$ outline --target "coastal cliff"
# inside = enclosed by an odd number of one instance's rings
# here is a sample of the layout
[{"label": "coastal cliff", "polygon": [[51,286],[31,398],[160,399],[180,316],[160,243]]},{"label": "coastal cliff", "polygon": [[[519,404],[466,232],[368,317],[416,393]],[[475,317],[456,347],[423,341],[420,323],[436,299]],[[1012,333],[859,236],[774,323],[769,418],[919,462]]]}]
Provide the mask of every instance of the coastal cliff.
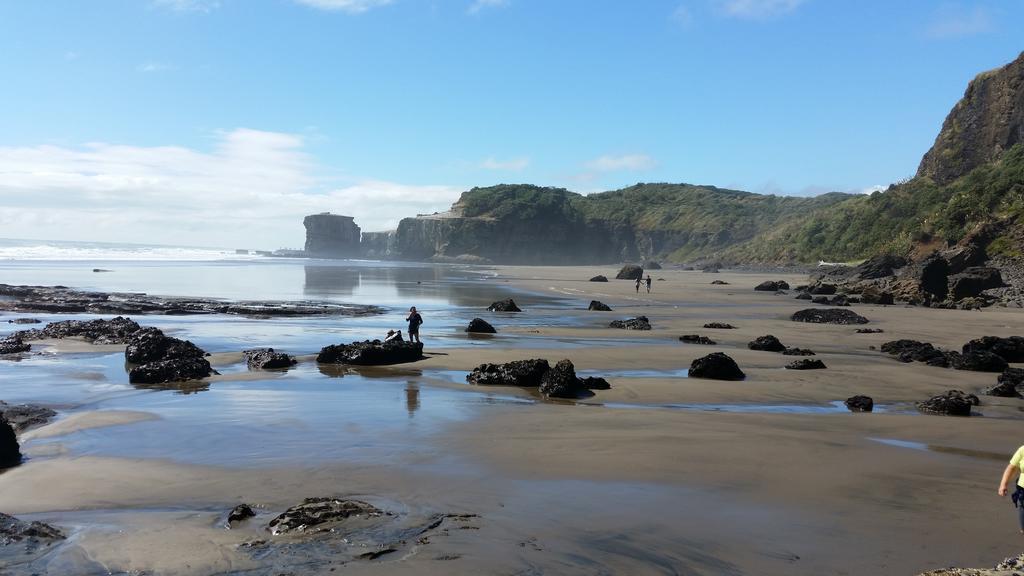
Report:
[{"label": "coastal cliff", "polygon": [[327,212],[319,214],[306,216],[303,221],[306,231],[306,238],[304,250],[307,255],[332,258],[344,258],[358,256],[360,248],[360,229],[351,216],[336,215]]}]

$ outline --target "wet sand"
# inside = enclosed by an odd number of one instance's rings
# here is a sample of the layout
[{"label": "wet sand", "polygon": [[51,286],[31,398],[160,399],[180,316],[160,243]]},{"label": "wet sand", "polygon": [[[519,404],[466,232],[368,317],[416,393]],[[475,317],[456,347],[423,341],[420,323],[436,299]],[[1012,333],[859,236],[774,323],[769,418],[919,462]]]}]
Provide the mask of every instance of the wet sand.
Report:
[{"label": "wet sand", "polygon": [[[431,352],[429,323],[423,331],[430,357],[412,365],[368,371],[379,375],[398,374],[424,389],[464,395],[482,392],[457,378],[478,364],[528,358],[571,359],[579,370],[620,373],[608,379],[614,387],[582,402],[541,402],[522,389],[489,387],[484,391],[530,402],[497,404],[397,440],[382,432],[375,460],[315,459],[293,466],[238,466],[227,453],[224,466],[190,464],[180,460],[83,455],[53,446],[106,426],[145,426],[137,412],[83,411],[26,434],[28,463],[0,474],[0,511],[78,529],[76,538],[48,562],[65,573],[136,570],[170,574],[238,573],[269,568],[237,544],[269,536],[258,528],[269,518],[308,496],[347,495],[381,499],[409,519],[449,512],[480,514],[470,529],[449,528],[392,555],[344,564],[343,573],[774,574],[911,574],[948,565],[989,565],[1024,548],[1011,505],[994,494],[1005,460],[1022,442],[1023,400],[982,397],[981,417],[951,418],[915,414],[911,403],[952,388],[973,392],[995,382],[995,376],[901,363],[868,347],[899,338],[913,338],[956,349],[975,336],[1017,334],[1024,314],[1013,310],[956,311],[901,307],[854,306],[884,334],[854,334],[855,327],[793,323],[787,316],[811,303],[751,289],[764,279],[786,279],[792,286],[807,281],[800,275],[653,271],[653,293],[636,295],[631,281],[587,282],[596,273],[614,277],[614,270],[594,267],[550,268],[507,267],[492,282],[534,292],[609,304],[614,312],[567,311],[575,322],[554,328],[488,318],[500,330],[496,337]],[[748,375],[745,381],[729,382],[673,377],[697,357],[716,351],[727,352]],[[813,349],[829,369],[800,372],[781,368],[795,357],[747,350],[746,342],[769,333],[789,346]],[[800,413],[800,407],[825,407],[854,394],[869,394],[884,410],[875,414]],[[260,505],[260,522],[225,531],[222,516],[240,501]],[[608,321],[646,314],[655,328],[649,332],[613,330]],[[553,342],[619,339],[636,345],[555,347]],[[251,375],[237,372],[212,379],[209,386],[244,386]],[[677,336],[696,333],[717,340],[717,346],[684,345]],[[711,321],[731,322],[737,330],[702,329]],[[783,414],[756,410],[759,405],[792,407]],[[213,364],[238,362],[236,354],[215,355]],[[332,566],[315,565],[302,573],[328,573]],[[520,336],[531,339],[508,347],[502,340]],[[728,412],[730,405],[751,408],[749,413]],[[309,435],[337,433],[313,428]]]}]

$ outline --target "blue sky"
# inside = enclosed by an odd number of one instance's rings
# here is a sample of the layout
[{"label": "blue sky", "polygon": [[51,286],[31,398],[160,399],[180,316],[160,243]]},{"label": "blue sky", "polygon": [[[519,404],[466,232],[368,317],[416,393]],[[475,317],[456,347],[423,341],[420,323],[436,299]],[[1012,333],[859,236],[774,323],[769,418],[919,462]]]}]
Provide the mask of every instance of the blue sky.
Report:
[{"label": "blue sky", "polygon": [[789,0],[443,0],[139,0],[41,1],[0,3],[0,212],[4,236],[276,247],[302,244],[301,214],[326,210],[354,214],[365,230],[390,229],[401,216],[443,209],[468,187],[511,181],[561,186],[584,193],[642,182],[686,182],[786,194],[865,190],[912,175],[947,113],[975,74],[1013,60],[1024,48],[1019,32],[1024,2],[972,2]]}]

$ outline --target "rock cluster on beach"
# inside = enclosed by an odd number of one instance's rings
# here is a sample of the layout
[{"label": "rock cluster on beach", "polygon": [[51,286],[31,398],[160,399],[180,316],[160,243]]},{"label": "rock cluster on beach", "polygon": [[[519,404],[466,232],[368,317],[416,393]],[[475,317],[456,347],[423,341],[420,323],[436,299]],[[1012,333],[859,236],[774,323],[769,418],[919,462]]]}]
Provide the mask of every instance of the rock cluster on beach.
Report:
[{"label": "rock cluster on beach", "polygon": [[[902,362],[919,362],[938,367],[950,367],[960,370],[984,372],[1002,372],[1007,371],[1009,358],[1021,359],[1021,351],[1017,346],[1022,340],[1018,337],[1005,338],[986,337],[966,343],[963,347],[962,352],[941,350],[928,343],[906,339],[892,341],[882,344],[881,351],[894,356]],[[993,351],[997,350],[1009,357],[1007,358]]]},{"label": "rock cluster on beach", "polygon": [[705,336],[700,335],[696,334],[692,334],[688,335],[683,335],[679,337],[679,340],[685,343],[693,344],[708,345],[716,345],[716,342]]},{"label": "rock cluster on beach", "polygon": [[288,368],[296,364],[297,360],[292,356],[286,353],[278,352],[271,348],[261,348],[255,349],[244,350],[243,353],[246,359],[248,369],[253,370],[278,369]]},{"label": "rock cluster on beach", "polygon": [[417,361],[423,358],[423,343],[395,339],[390,341],[369,340],[347,344],[329,345],[321,349],[316,359],[318,363],[359,365],[364,366],[390,365]]},{"label": "rock cluster on beach", "polygon": [[612,311],[612,308],[605,304],[597,300],[592,300],[588,306],[588,310],[593,311]]},{"label": "rock cluster on beach", "polygon": [[275,536],[302,533],[313,533],[329,531],[338,523],[351,518],[374,518],[391,514],[361,500],[318,497],[320,498],[308,498],[302,503],[292,507],[271,520],[268,527]]},{"label": "rock cluster on beach", "polygon": [[18,465],[21,461],[22,457],[14,428],[5,418],[0,417],[0,468],[5,468]]},{"label": "rock cluster on beach", "polygon": [[689,377],[703,378],[721,380],[741,380],[745,378],[745,373],[741,370],[733,359],[724,353],[716,352],[695,360],[691,364],[689,371]]},{"label": "rock cluster on beach", "polygon": [[920,412],[930,414],[957,416],[971,416],[971,407],[979,405],[979,399],[973,394],[968,394],[958,390],[950,390],[942,394],[934,396],[924,401],[916,403],[916,407]]},{"label": "rock cluster on beach", "polygon": [[62,531],[50,525],[37,521],[27,522],[6,514],[0,513],[0,546],[6,546],[17,543],[23,543],[33,547],[49,544],[67,538]]},{"label": "rock cluster on beach", "polygon": [[42,406],[31,404],[26,404],[12,405],[0,400],[0,417],[8,422],[13,428],[15,432],[22,432],[30,428],[43,425],[56,416],[56,412],[49,408]]},{"label": "rock cluster on beach", "polygon": [[503,364],[482,364],[473,369],[466,377],[467,382],[477,385],[498,385],[537,388],[540,393],[552,398],[578,398],[589,394],[591,390],[609,390],[610,386],[605,379],[596,377],[581,378],[577,377],[573,363],[567,359],[561,360],[552,368],[545,358],[507,362]]},{"label": "rock cluster on beach", "polygon": [[776,281],[766,281],[759,284],[753,289],[756,291],[767,291],[776,292],[782,290],[787,290],[791,287],[787,282],[780,280]]},{"label": "rock cluster on beach", "polygon": [[487,309],[488,311],[497,312],[521,312],[521,309],[516,304],[513,299],[509,298],[504,300],[493,302]]},{"label": "rock cluster on beach", "polygon": [[488,322],[480,318],[473,318],[470,322],[464,332],[473,333],[492,334],[496,333],[496,329]]},{"label": "rock cluster on beach", "polygon": [[618,272],[615,278],[623,280],[636,280],[642,278],[644,270],[641,266],[629,264],[627,264]]},{"label": "rock cluster on beach", "polygon": [[160,330],[154,327],[144,327],[129,336],[125,353],[126,361],[132,365],[129,370],[129,382],[141,384],[151,384],[202,379],[215,373],[205,357],[206,353],[192,342],[167,336]]},{"label": "rock cluster on beach", "polygon": [[808,359],[803,359],[797,360],[785,366],[786,369],[795,370],[807,370],[824,369],[828,367],[820,360],[816,359]]},{"label": "rock cluster on beach", "polygon": [[599,275],[592,277],[588,280],[591,282],[608,282],[608,278],[606,276],[602,275]]},{"label": "rock cluster on beach", "polygon": [[842,309],[825,309],[811,308],[801,310],[794,313],[791,317],[792,321],[811,323],[824,323],[850,325],[851,324],[865,324],[870,321],[866,318],[859,315],[850,310]]},{"label": "rock cluster on beach", "polygon": [[732,325],[727,323],[717,322],[710,322],[712,323],[707,323],[703,325],[704,328],[711,329],[735,329],[736,327]]},{"label": "rock cluster on beach", "polygon": [[618,320],[612,321],[609,325],[609,327],[629,330],[651,330],[652,328],[647,316],[637,316],[639,317],[623,320]]},{"label": "rock cluster on beach", "polygon": [[845,406],[852,412],[872,412],[874,407],[874,403],[871,397],[864,395],[856,395],[848,398],[844,401]]},{"label": "rock cluster on beach", "polygon": [[31,345],[27,343],[17,334],[13,334],[1,339],[0,340],[0,355],[15,354],[30,351]]}]

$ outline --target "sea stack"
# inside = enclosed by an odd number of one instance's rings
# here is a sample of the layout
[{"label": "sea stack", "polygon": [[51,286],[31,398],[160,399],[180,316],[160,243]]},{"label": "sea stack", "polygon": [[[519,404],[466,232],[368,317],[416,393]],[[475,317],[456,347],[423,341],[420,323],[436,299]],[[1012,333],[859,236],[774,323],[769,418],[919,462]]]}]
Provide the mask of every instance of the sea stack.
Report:
[{"label": "sea stack", "polygon": [[303,221],[306,231],[305,251],[308,255],[330,258],[346,258],[358,256],[360,250],[361,228],[355,224],[353,217],[333,214],[325,212],[319,214],[306,216]]}]

